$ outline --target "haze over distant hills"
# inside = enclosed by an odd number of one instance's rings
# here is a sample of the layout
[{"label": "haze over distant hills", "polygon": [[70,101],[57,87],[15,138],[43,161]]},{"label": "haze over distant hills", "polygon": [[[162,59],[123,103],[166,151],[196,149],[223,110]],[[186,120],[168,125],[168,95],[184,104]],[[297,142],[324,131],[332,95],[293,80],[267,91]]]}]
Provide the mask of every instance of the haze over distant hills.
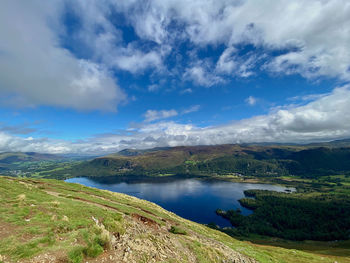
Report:
[{"label": "haze over distant hills", "polygon": [[0,163],[8,164],[16,162],[33,161],[54,160],[63,159],[64,157],[56,155],[43,153],[29,152],[2,152],[4,153],[0,153]]},{"label": "haze over distant hills", "polygon": [[264,144],[232,144],[208,146],[185,146],[156,148],[144,150],[126,149],[117,153],[95,158],[89,161],[84,161],[67,169],[62,170],[49,174],[54,177],[91,176],[133,175],[146,176],[183,175],[203,175],[208,176],[219,175],[254,176],[265,176],[298,175],[312,177],[343,173],[350,173],[350,140],[321,143],[304,145]]}]

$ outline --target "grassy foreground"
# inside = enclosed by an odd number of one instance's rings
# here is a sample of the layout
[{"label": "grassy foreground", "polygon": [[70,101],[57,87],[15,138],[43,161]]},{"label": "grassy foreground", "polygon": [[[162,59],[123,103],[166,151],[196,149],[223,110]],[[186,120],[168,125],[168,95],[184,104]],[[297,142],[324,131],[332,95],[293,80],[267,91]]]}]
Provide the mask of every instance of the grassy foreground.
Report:
[{"label": "grassy foreground", "polygon": [[[348,250],[341,248],[338,253],[329,253],[322,249],[317,250],[314,243],[305,249],[301,242],[300,249],[289,249],[287,243],[284,248],[271,245],[254,244],[246,241],[239,241],[223,233],[184,219],[173,214],[152,203],[129,196],[54,180],[23,179],[6,177],[0,177],[0,262],[84,262],[160,262],[297,262],[350,262]],[[326,247],[325,243],[320,243],[319,247]]]}]

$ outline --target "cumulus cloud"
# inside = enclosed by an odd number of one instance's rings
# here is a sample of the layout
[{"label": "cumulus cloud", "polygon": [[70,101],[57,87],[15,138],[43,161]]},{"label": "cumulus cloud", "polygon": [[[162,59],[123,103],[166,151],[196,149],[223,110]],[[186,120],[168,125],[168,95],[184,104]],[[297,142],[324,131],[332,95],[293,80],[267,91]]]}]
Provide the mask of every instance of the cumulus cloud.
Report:
[{"label": "cumulus cloud", "polygon": [[[133,17],[138,12],[130,12],[124,8],[122,4],[112,0],[103,1],[90,1],[80,0],[76,1],[66,0],[67,5],[71,10],[74,16],[78,18],[80,22],[80,26],[72,37],[67,32],[67,37],[71,38],[87,48],[91,51],[91,57],[96,60],[100,61],[111,69],[127,71],[133,74],[139,74],[148,69],[159,71],[163,69],[163,59],[170,51],[170,47],[165,44],[156,46],[152,48],[145,48],[141,41],[135,40],[128,43],[124,42],[122,30],[115,26],[113,19],[119,20],[121,18],[115,18],[110,14],[123,13],[127,17]],[[146,35],[138,30],[138,23],[144,24],[146,33],[153,31],[146,25],[151,25],[146,21],[140,19],[137,23],[133,24],[134,30],[140,35],[141,39],[147,39]],[[144,5],[139,4],[140,8]]]},{"label": "cumulus cloud", "polygon": [[132,47],[133,48],[127,47],[129,48],[121,48],[115,49],[108,54],[104,52],[107,57],[105,61],[108,65],[117,67],[117,68],[128,71],[134,74],[136,73],[143,72],[144,70],[152,67],[160,70],[162,67],[162,58],[159,52],[155,51],[151,51],[147,53],[145,53],[137,49]]},{"label": "cumulus cloud", "polygon": [[[247,119],[218,126],[211,126],[202,128],[189,124],[183,124],[170,121],[153,122],[145,123],[134,129],[116,134],[107,134],[80,141],[74,142],[41,138],[22,138],[0,131],[0,151],[32,151],[58,153],[101,154],[115,152],[127,148],[137,148],[141,149],[162,146],[197,145],[207,145],[252,142],[282,142],[304,143],[345,138],[350,137],[350,86],[338,87],[331,93],[321,97],[305,105],[274,110],[268,114],[257,116]],[[176,111],[160,112],[156,112],[155,117],[173,115]]]},{"label": "cumulus cloud", "polygon": [[55,32],[58,21],[59,6],[56,1],[42,3],[41,1],[20,2],[16,1],[5,1],[0,11],[0,32],[2,36],[0,42],[0,90],[3,100],[0,102],[20,106],[50,105],[73,108],[80,110],[93,110],[98,109],[115,111],[117,106],[126,96],[116,83],[108,70],[103,66],[88,60],[76,58],[71,52],[61,47],[59,37]]},{"label": "cumulus cloud", "polygon": [[[220,1],[208,0],[187,0],[119,1],[113,0],[97,1],[73,0],[43,2],[36,0],[24,3],[6,0],[2,5],[0,16],[0,90],[7,103],[30,106],[43,104],[87,110],[94,109],[113,110],[126,96],[114,79],[115,70],[127,71],[133,74],[141,74],[150,69],[157,74],[166,74],[170,78],[176,76],[183,81],[192,81],[197,85],[207,87],[223,83],[230,77],[238,77],[247,78],[262,70],[282,74],[299,74],[307,78],[330,77],[348,81],[350,76],[350,2],[345,0],[315,0],[277,1],[265,0],[261,1],[247,0],[243,1],[231,0]],[[131,26],[138,38],[126,42],[123,32],[113,20],[114,14],[121,14],[127,26]],[[197,54],[172,65],[166,61],[173,56],[186,56],[178,50],[179,44],[188,43],[192,53]],[[82,46],[85,52],[79,59],[71,52],[63,47],[61,38],[68,38],[73,42]],[[67,10],[70,9],[79,22],[73,33],[65,28],[61,20]],[[198,52],[205,50],[209,45],[214,48],[223,47],[222,53],[209,58],[198,56]],[[250,46],[249,52],[241,52],[240,48]]]},{"label": "cumulus cloud", "polygon": [[[257,60],[264,58],[264,65],[259,69],[286,74],[300,74],[307,78],[312,78],[322,76],[340,78],[346,80],[350,80],[350,53],[349,49],[350,41],[350,2],[345,0],[298,0],[294,1],[284,0],[278,2],[269,0],[260,1],[248,0],[242,1],[232,0],[218,1],[208,0],[204,1],[200,0],[189,1],[185,0],[174,1],[170,0],[155,0],[141,6],[139,1],[130,1],[126,3],[114,2],[116,6],[129,15],[128,19],[134,26],[139,37],[152,40],[160,45],[189,40],[198,47],[213,46],[221,44],[227,47],[223,52],[217,63],[218,72],[246,77],[252,74]],[[259,49],[264,49],[268,55],[264,54],[262,58],[260,53],[250,54],[248,60],[239,60],[235,54],[236,46],[250,44]],[[214,84],[204,78],[204,70],[196,66],[188,69],[189,75],[201,85],[207,86]],[[182,31],[180,33],[174,25],[181,25]],[[270,55],[276,50],[278,54]]]},{"label": "cumulus cloud", "polygon": [[[114,110],[126,96],[115,80],[115,72],[126,71],[132,74],[141,74],[151,69],[152,73],[174,75],[182,79],[192,81],[198,85],[208,87],[225,82],[228,77],[240,77],[247,78],[259,71],[265,71],[282,74],[299,74],[307,78],[330,77],[346,82],[350,80],[350,2],[346,0],[282,0],[277,2],[270,0],[226,0],[222,1],[206,0],[187,0],[119,1],[113,0],[97,1],[89,0],[15,1],[5,0],[0,11],[0,102],[20,106],[50,105],[85,110]],[[296,98],[307,104],[276,108],[271,113],[224,125],[201,128],[197,126],[165,121],[165,119],[197,110],[199,106],[182,111],[170,110],[150,110],[145,113],[145,122],[131,133],[113,134],[73,142],[62,140],[14,136],[13,127],[8,127],[0,131],[0,151],[13,150],[61,153],[106,153],[128,148],[144,148],[163,146],[250,142],[305,142],[350,137],[350,93],[348,85],[328,93]],[[125,19],[126,26],[131,26],[138,38],[128,41],[124,40],[123,33],[111,19],[115,13],[122,14]],[[79,21],[79,26],[73,33],[62,26],[62,17],[68,5]],[[61,38],[66,38],[81,45],[87,53],[79,56],[65,48]],[[167,63],[167,59],[187,55],[187,59],[177,59],[183,63]],[[209,46],[213,50],[222,52],[209,58],[205,57]],[[191,47],[191,52],[180,55],[178,46]],[[17,130],[17,134],[29,134],[30,130]],[[252,105],[257,101],[253,96],[246,101]],[[187,88],[183,93],[191,93],[193,89]],[[175,69],[167,69],[174,64]]]}]

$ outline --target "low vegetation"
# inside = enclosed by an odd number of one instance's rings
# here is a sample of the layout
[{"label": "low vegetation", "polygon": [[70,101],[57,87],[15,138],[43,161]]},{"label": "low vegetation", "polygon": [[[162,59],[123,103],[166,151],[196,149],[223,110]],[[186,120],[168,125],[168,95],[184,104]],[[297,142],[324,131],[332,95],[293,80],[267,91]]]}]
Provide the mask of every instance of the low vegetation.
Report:
[{"label": "low vegetation", "polygon": [[321,241],[344,240],[350,239],[350,196],[341,194],[336,195],[332,194],[311,193],[305,194],[294,193],[292,194],[259,190],[246,190],[245,195],[255,198],[244,198],[240,200],[241,206],[255,210],[251,215],[247,216],[242,215],[240,211],[234,210],[225,211],[217,210],[218,214],[228,219],[236,228],[228,230],[231,235],[238,235],[247,236],[250,234],[256,234],[282,238],[292,240],[317,240]]},{"label": "low vegetation", "polygon": [[173,175],[184,176],[211,176],[264,177],[277,178],[281,176],[300,176],[306,178],[314,178],[337,174],[350,175],[350,147],[330,147],[273,145],[271,146],[251,145],[220,145],[216,146],[203,146],[177,147],[144,151],[123,151],[117,154],[97,158],[89,161],[77,162],[62,169],[49,169],[45,171],[41,171],[40,176],[59,179],[80,176],[136,176],[169,176]]},{"label": "low vegetation", "polygon": [[186,231],[177,226],[171,226],[170,230],[168,231],[174,234],[178,234],[185,235],[188,233]]},{"label": "low vegetation", "polygon": [[[244,259],[248,262],[297,262],[332,262],[350,262],[349,242],[350,238],[350,149],[348,140],[333,143],[302,146],[272,145],[227,145],[163,148],[139,151],[135,150],[125,150],[113,155],[97,158],[89,161],[60,159],[56,157],[30,153],[7,153],[0,155],[0,172],[13,177],[0,178],[0,215],[0,262],[42,262],[43,256],[62,262],[81,262],[87,259],[91,262],[97,262],[109,258],[123,262],[149,262],[155,258],[162,262],[218,262],[229,259],[233,260]],[[48,179],[39,180],[30,178],[49,178],[64,179],[77,176],[116,176],[127,176],[132,180],[146,176],[156,177],[179,176],[202,176],[244,182],[261,182],[282,184],[295,187],[298,191],[294,193],[280,193],[264,191],[246,191],[247,198],[239,200],[242,205],[254,211],[250,216],[243,216],[239,210],[217,211],[218,214],[231,221],[235,228],[213,229],[185,220],[151,203],[127,196]]]},{"label": "low vegetation", "polygon": [[301,262],[350,262],[347,257],[340,255],[319,255],[315,253],[277,247],[255,245],[249,242],[239,241],[221,232],[181,218],[149,202],[125,195],[100,190],[54,180],[22,179],[7,177],[0,177],[0,260],[6,262],[43,262],[44,258],[53,262],[153,262],[220,262],[295,262],[296,257]]}]

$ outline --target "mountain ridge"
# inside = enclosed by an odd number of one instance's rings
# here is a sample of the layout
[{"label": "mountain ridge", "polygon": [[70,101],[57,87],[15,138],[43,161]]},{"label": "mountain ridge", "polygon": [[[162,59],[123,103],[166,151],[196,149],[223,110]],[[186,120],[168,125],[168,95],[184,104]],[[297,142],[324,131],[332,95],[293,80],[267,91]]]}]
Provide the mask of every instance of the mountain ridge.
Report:
[{"label": "mountain ridge", "polygon": [[275,145],[271,146],[227,144],[223,145],[203,146],[181,146],[166,148],[157,148],[145,151],[139,151],[123,150],[121,154],[114,154],[98,157],[92,160],[81,163],[70,170],[66,170],[66,175],[73,176],[97,176],[130,175],[160,176],[169,175],[203,175],[208,176],[219,175],[254,176],[260,177],[263,176],[274,177],[286,175],[294,175],[315,177],[341,173],[346,174],[350,173],[350,147],[343,147],[343,142],[340,147],[293,145]]}]

